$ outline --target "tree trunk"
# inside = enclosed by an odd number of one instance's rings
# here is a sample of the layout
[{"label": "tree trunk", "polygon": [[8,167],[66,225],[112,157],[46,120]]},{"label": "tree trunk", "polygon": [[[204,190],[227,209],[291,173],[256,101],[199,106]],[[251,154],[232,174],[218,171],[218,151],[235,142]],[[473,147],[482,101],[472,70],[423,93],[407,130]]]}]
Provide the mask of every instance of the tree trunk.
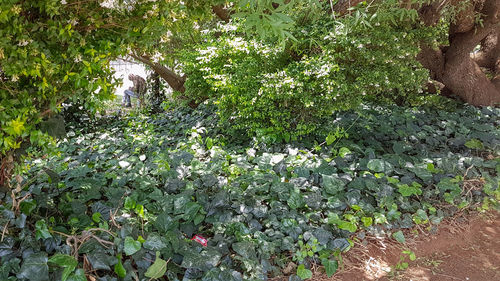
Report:
[{"label": "tree trunk", "polygon": [[451,54],[452,58],[447,61],[443,77],[443,83],[455,94],[468,103],[477,106],[500,104],[500,92],[495,85],[485,74],[473,60],[465,56],[454,56]]},{"label": "tree trunk", "polygon": [[[464,101],[475,106],[491,105],[500,104],[500,78],[497,66],[494,73],[497,75],[490,80],[477,63],[492,66],[499,65],[498,39],[494,40],[494,36],[498,37],[500,25],[500,0],[486,0],[477,2],[466,7],[457,17],[454,23],[450,25],[449,34],[449,46],[440,50],[434,50],[425,45],[421,46],[421,51],[417,58],[423,66],[430,70],[431,78],[445,84],[445,92],[450,91]],[[437,22],[435,15],[439,15],[443,5],[430,4],[424,7],[419,11],[424,23],[432,25]],[[471,57],[471,53],[478,44],[482,46],[485,42],[480,55],[475,55]],[[484,15],[481,24],[474,24],[473,17],[478,14]]]},{"label": "tree trunk", "polygon": [[146,56],[139,56],[134,54],[130,54],[130,56],[147,65],[151,67],[153,71],[163,78],[173,90],[183,93],[186,91],[184,85],[185,81],[185,77],[182,77],[166,67],[160,64],[156,63],[152,61]]},{"label": "tree trunk", "polygon": [[498,31],[493,31],[486,37],[481,41],[480,50],[476,53],[472,54],[471,56],[476,63],[481,67],[487,68],[491,71],[495,71],[495,67],[499,59],[500,61],[500,29],[496,30]]},{"label": "tree trunk", "polygon": [[[175,91],[182,93],[186,92],[185,91],[184,82],[185,84],[186,77],[182,76],[182,77],[166,67],[160,64],[153,62],[146,56],[139,56],[134,54],[130,54],[130,56],[138,60],[151,67],[153,71],[166,81],[171,88]],[[191,108],[196,108],[200,103],[182,95],[178,98],[190,100],[188,104]]]}]

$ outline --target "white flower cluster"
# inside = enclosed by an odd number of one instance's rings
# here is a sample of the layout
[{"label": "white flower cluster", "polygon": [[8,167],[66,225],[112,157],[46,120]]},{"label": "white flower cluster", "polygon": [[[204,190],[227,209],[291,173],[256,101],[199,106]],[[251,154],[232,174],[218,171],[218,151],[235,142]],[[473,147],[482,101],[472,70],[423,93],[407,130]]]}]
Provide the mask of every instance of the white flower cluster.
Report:
[{"label": "white flower cluster", "polygon": [[201,56],[200,56],[195,59],[202,63],[208,63],[214,58],[218,57],[218,55],[216,51],[218,49],[215,47],[210,47],[203,49],[199,49],[197,50],[198,52]]},{"label": "white flower cluster", "polygon": [[82,58],[80,54],[79,54],[74,58],[74,62],[77,63],[81,62],[82,60]]},{"label": "white flower cluster", "polygon": [[23,39],[19,41],[18,46],[25,46],[33,42],[33,40],[29,39],[30,40]]}]

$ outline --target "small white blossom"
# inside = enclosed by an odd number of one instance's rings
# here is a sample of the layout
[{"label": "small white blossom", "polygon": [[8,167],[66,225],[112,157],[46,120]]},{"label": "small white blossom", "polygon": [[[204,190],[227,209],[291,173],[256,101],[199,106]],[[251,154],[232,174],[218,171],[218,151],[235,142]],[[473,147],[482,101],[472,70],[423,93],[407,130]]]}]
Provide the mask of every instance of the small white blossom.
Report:
[{"label": "small white blossom", "polygon": [[27,40],[24,39],[22,40],[18,43],[18,46],[25,46],[29,44],[30,42]]},{"label": "small white blossom", "polygon": [[61,0],[61,4],[63,5],[67,4],[67,1],[65,0]]},{"label": "small white blossom", "polygon": [[69,24],[73,25],[71,26],[76,26],[78,23],[78,21],[75,17],[73,20],[72,18],[69,22]]},{"label": "small white blossom", "polygon": [[19,78],[18,75],[12,75],[11,80],[13,82],[17,82]]}]

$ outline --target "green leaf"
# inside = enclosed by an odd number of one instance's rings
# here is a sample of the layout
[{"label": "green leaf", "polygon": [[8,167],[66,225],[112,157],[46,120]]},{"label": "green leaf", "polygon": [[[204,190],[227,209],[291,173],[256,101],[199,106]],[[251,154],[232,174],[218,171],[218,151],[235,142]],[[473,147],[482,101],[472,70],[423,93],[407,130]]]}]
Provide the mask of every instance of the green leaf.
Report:
[{"label": "green leaf", "polygon": [[325,189],[326,194],[335,195],[344,190],[345,184],[342,180],[336,177],[328,175],[322,175],[323,184],[322,182],[322,184]]},{"label": "green leaf", "polygon": [[416,213],[413,216],[413,221],[417,224],[427,223],[429,218],[428,217],[427,212],[421,209],[418,209]]},{"label": "green leaf", "polygon": [[202,206],[195,202],[189,202],[183,206],[183,214],[182,216],[184,220],[189,221],[193,220],[201,208],[201,207]]},{"label": "green leaf", "polygon": [[477,149],[479,150],[484,149],[484,145],[483,144],[480,140],[476,139],[472,139],[468,141],[465,144],[466,147],[472,149]]},{"label": "green leaf", "polygon": [[322,258],[322,264],[325,268],[325,272],[329,278],[330,277],[336,272],[338,268],[338,264],[337,260],[333,260],[324,258],[323,260]]},{"label": "green leaf", "polygon": [[205,142],[206,144],[207,149],[210,150],[213,146],[213,142],[212,138],[208,137]]},{"label": "green leaf", "polygon": [[394,232],[392,235],[393,238],[400,243],[404,244],[405,242],[405,237],[402,231],[400,230],[401,231]]},{"label": "green leaf", "polygon": [[35,210],[37,205],[36,202],[37,201],[31,200],[32,201],[25,200],[20,203],[20,208],[21,212],[27,215],[29,215]]},{"label": "green leaf", "polygon": [[165,212],[160,213],[157,217],[154,223],[154,226],[159,230],[163,232],[167,232],[178,227],[178,221],[173,219],[169,214],[170,213],[165,211]]},{"label": "green leaf", "polygon": [[35,237],[37,240],[40,239],[46,239],[52,237],[52,236],[49,231],[45,221],[43,218],[42,220],[38,220],[35,224],[36,234],[35,232]]},{"label": "green leaf", "polygon": [[132,198],[131,197],[127,197],[125,200],[124,207],[126,209],[132,210],[134,209],[136,205],[136,201]]},{"label": "green leaf", "polygon": [[382,224],[387,222],[387,219],[385,215],[380,213],[375,212],[374,215],[375,223],[378,224]]},{"label": "green leaf", "polygon": [[5,131],[11,135],[16,136],[21,135],[21,134],[25,129],[24,125],[24,121],[21,121],[20,118],[15,119],[17,120],[13,120],[9,122],[8,121],[9,125],[4,128]]},{"label": "green leaf", "polygon": [[352,152],[348,149],[350,148],[344,147],[343,147],[339,149],[339,156],[342,157],[342,158],[351,153]]},{"label": "green leaf", "polygon": [[352,232],[352,233],[356,232],[357,228],[356,224],[353,222],[349,221],[345,221],[341,220],[337,225],[340,229],[346,230]]},{"label": "green leaf", "polygon": [[154,263],[148,268],[145,274],[145,276],[150,278],[155,279],[161,278],[165,274],[167,267],[167,262],[164,260],[160,258],[160,253],[158,250],[156,253],[156,259]]},{"label": "green leaf", "polygon": [[100,221],[101,215],[101,213],[97,212],[92,215],[92,220],[97,223],[101,222]]},{"label": "green leaf", "polygon": [[295,192],[291,192],[290,196],[287,202],[291,209],[296,209],[302,207],[304,204],[302,196],[300,193],[301,192],[293,191]]},{"label": "green leaf", "polygon": [[62,275],[62,281],[66,281],[69,276],[74,270],[78,264],[77,260],[72,256],[64,254],[60,254],[58,253],[51,257],[48,261],[57,265],[64,268]]},{"label": "green leaf", "polygon": [[371,217],[362,217],[361,220],[362,221],[364,226],[367,227],[371,226],[373,223],[373,218]]},{"label": "green leaf", "polygon": [[334,141],[338,138],[336,136],[330,133],[326,138],[325,140],[327,145],[329,146],[330,145],[334,142],[336,142]]},{"label": "green leaf", "polygon": [[68,281],[87,281],[86,274],[85,276],[85,271],[82,269],[78,269],[72,274],[71,274],[67,280]]},{"label": "green leaf", "polygon": [[200,213],[198,213],[193,220],[193,222],[195,225],[199,225],[205,218],[205,215],[204,215]]},{"label": "green leaf", "polygon": [[422,194],[421,185],[415,182],[413,182],[411,186],[409,186],[406,184],[398,184],[398,190],[403,196],[408,197],[414,195],[418,195]]},{"label": "green leaf", "polygon": [[330,224],[336,225],[341,221],[338,215],[338,214],[332,212],[328,214],[328,218],[327,223]]},{"label": "green leaf", "polygon": [[308,269],[305,268],[304,264],[302,264],[298,266],[297,271],[297,275],[303,280],[309,279],[312,278],[312,271]]},{"label": "green leaf", "polygon": [[128,236],[125,238],[124,245],[124,250],[125,254],[129,256],[132,255],[141,249],[141,244],[139,241],[135,241],[132,237]]},{"label": "green leaf", "polygon": [[381,172],[390,173],[393,169],[392,165],[388,162],[384,160],[380,159],[370,159],[367,164],[367,168],[371,170],[372,171],[380,173]]},{"label": "green leaf", "polygon": [[253,242],[241,241],[243,242],[239,242],[232,244],[232,247],[235,252],[241,256],[248,259],[257,257],[256,256],[255,247],[256,246]]},{"label": "green leaf", "polygon": [[410,261],[414,261],[416,260],[416,256],[414,252],[409,250],[406,250],[401,253],[408,255],[410,260]]},{"label": "green leaf", "polygon": [[121,259],[121,255],[118,255],[117,258],[118,261],[116,265],[115,263],[114,270],[114,271],[120,278],[124,278],[126,275],[126,270],[123,265]]},{"label": "green leaf", "polygon": [[33,281],[45,281],[49,280],[49,271],[47,263],[48,259],[47,254],[42,252],[43,253],[37,253],[33,254],[26,258],[24,258],[24,261],[17,275],[18,278]]}]

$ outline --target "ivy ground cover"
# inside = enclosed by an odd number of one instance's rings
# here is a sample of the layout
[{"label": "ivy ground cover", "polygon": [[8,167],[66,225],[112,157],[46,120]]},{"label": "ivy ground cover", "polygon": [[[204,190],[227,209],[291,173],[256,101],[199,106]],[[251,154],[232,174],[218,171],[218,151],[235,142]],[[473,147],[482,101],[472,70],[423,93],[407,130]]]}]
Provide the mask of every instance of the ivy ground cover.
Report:
[{"label": "ivy ground cover", "polygon": [[456,212],[473,208],[496,208],[499,199],[500,149],[500,109],[463,107],[447,112],[430,109],[366,107],[358,111],[338,114],[326,126],[347,128],[348,137],[313,138],[289,144],[262,142],[241,136],[225,136],[212,107],[203,105],[198,110],[179,109],[154,117],[136,115],[125,117],[114,116],[72,125],[66,139],[59,141],[59,154],[29,163],[31,169],[25,176],[24,189],[12,199],[8,193],[0,193],[0,224],[3,230],[0,245],[0,280],[33,280],[264,280],[280,275],[291,260],[298,264],[290,281],[310,278],[312,264],[322,264],[329,276],[337,270],[340,255],[351,247],[354,239],[363,240],[367,233],[388,237],[404,243],[404,230],[419,225],[429,229]]}]

